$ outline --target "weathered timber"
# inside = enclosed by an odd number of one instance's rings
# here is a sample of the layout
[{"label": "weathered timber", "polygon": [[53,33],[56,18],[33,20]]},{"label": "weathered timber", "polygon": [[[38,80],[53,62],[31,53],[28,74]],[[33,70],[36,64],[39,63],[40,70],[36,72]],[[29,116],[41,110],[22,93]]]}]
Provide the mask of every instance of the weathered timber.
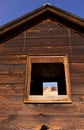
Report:
[{"label": "weathered timber", "polygon": [[[28,56],[24,55],[20,55],[16,54],[18,55],[1,55],[0,58],[0,65],[3,64],[3,65],[6,64],[11,64],[13,65],[16,64],[14,65],[19,64],[26,64],[26,57]],[[1,68],[1,67],[0,66],[0,68]],[[9,68],[9,67],[8,66],[8,68]]]}]

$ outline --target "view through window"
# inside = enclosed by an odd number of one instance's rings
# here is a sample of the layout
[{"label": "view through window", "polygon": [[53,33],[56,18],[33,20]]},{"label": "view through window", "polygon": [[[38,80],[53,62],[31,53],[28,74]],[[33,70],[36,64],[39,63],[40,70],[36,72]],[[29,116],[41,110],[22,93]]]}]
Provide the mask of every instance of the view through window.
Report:
[{"label": "view through window", "polygon": [[50,96],[57,95],[58,97],[58,86],[57,82],[43,82],[43,96]]}]

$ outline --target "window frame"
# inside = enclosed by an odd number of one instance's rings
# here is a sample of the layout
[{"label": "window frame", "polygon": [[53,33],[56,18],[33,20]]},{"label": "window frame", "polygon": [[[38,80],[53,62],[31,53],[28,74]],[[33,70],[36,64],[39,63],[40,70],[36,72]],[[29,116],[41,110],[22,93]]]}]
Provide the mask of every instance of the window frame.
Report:
[{"label": "window frame", "polygon": [[[26,72],[25,88],[24,101],[24,103],[70,103],[72,102],[71,97],[71,91],[70,78],[69,65],[68,61],[68,57],[67,55],[65,56],[27,56],[27,59]],[[43,98],[43,96],[35,95],[36,96],[32,96],[30,95],[30,91],[31,75],[32,63],[62,63],[64,64],[64,68],[66,83],[66,91],[67,95],[59,95],[59,97],[57,100],[56,97],[52,98]]]}]

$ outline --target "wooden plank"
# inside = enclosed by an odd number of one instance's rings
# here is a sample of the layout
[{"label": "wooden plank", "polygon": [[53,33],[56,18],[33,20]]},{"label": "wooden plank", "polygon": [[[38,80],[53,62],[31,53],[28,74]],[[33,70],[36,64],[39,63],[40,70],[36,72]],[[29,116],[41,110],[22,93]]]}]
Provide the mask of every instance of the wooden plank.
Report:
[{"label": "wooden plank", "polygon": [[67,37],[59,37],[61,38],[57,37],[55,38],[45,38],[47,39],[43,38],[27,38],[26,41],[26,47],[35,47],[40,46],[38,47],[47,46],[65,46],[69,45],[69,38]]},{"label": "wooden plank", "polygon": [[71,37],[71,45],[74,46],[78,46],[76,45],[83,46],[84,44],[84,37]]},{"label": "wooden plank", "polygon": [[2,47],[0,49],[0,53],[1,55],[6,54],[23,54],[23,49],[24,51],[23,47],[24,46],[20,47],[12,47],[12,50],[11,47],[6,47],[8,48]]},{"label": "wooden plank", "polygon": [[79,53],[79,54],[83,53],[84,55],[84,46],[73,46],[72,48],[72,52],[75,53]]},{"label": "wooden plank", "polygon": [[70,76],[71,82],[78,83],[84,83],[84,73],[77,73],[79,74],[75,73],[70,73]]},{"label": "wooden plank", "polygon": [[15,74],[20,75],[25,75],[26,67],[26,65],[18,64],[20,65],[16,64],[7,64],[9,65],[6,64],[2,65],[4,64],[0,65],[0,74],[3,75],[9,75],[7,74],[12,75],[17,75]]},{"label": "wooden plank", "polygon": [[69,46],[52,46],[48,45],[50,46],[47,46],[43,47],[45,46],[39,47],[25,47],[25,50],[24,47],[13,47],[12,49],[10,48],[0,48],[0,54],[20,54],[27,53],[27,54],[31,53],[32,50],[32,53],[36,53],[36,52],[44,54],[45,52],[48,53],[52,53],[50,52],[55,53],[67,53],[65,54],[70,53],[71,53],[72,56],[73,54],[73,53],[84,54],[84,46],[76,46],[72,47],[72,53],[71,51]]},{"label": "wooden plank", "polygon": [[[69,38],[67,35],[66,37],[62,37],[48,38],[28,38],[28,37],[24,40],[26,40],[26,46],[38,46],[36,45],[41,46],[45,46],[49,45],[54,46],[66,46],[70,44],[69,41],[70,43]],[[77,38],[77,39],[73,37],[72,39],[71,37],[71,45],[74,46],[83,46],[84,40],[84,38],[79,39],[81,38]]]},{"label": "wooden plank", "polygon": [[24,45],[24,37],[17,36],[19,37],[15,38],[14,38],[8,41],[4,44],[3,43],[4,47],[11,47],[9,46],[14,47],[16,46],[19,47]]},{"label": "wooden plank", "polygon": [[76,82],[74,83],[73,81],[71,84],[71,91],[72,89],[71,93],[74,94],[84,94],[84,83]]},{"label": "wooden plank", "polygon": [[27,47],[26,46],[25,51],[23,47],[18,47],[20,48],[14,47],[12,49],[10,48],[6,48],[0,49],[0,53],[1,55],[6,54],[23,54],[24,53],[28,54],[35,53],[33,54],[39,53],[37,54],[42,53],[40,54],[47,53],[45,54],[50,53],[54,52],[53,53],[55,52],[60,53],[64,53],[62,52],[67,53],[69,52],[69,48],[67,47],[62,46],[64,47],[56,47],[58,48],[54,47],[48,46],[46,47],[29,47],[31,48]]},{"label": "wooden plank", "polygon": [[74,63],[84,63],[84,54],[76,54],[72,53],[68,55],[69,57],[69,62]]},{"label": "wooden plank", "polygon": [[64,56],[30,56],[31,62],[32,63],[64,63]]},{"label": "wooden plank", "polygon": [[[37,51],[39,53],[50,52],[55,53],[53,52],[58,53],[71,53],[70,47],[68,46],[48,46],[44,47],[29,47],[31,48],[27,47],[26,48],[26,52],[28,52],[33,51],[31,52]],[[72,49],[72,54],[75,53],[84,54],[84,47],[82,46],[78,47],[80,46],[74,46]]]},{"label": "wooden plank", "polygon": [[[84,105],[84,95],[82,94],[72,94],[73,105],[76,105],[74,106],[78,105],[77,106],[82,105]],[[83,109],[83,107],[81,108]],[[82,103],[83,104],[81,104],[81,103]],[[83,110],[83,111],[84,111],[84,110]]]},{"label": "wooden plank", "polygon": [[25,70],[15,70],[9,69],[11,70],[4,70],[0,71],[0,75],[9,75],[11,76],[14,75],[12,76],[17,75],[25,75]]},{"label": "wooden plank", "polygon": [[0,64],[26,64],[26,55],[5,55],[3,56],[4,55],[0,56]]},{"label": "wooden plank", "polygon": [[[13,40],[9,40],[8,43],[7,41],[5,45],[4,43],[4,47],[10,47],[11,44],[11,47],[19,47],[24,46],[24,40],[27,47],[28,46],[38,46],[36,45],[41,46],[45,46],[49,45],[56,46],[63,46],[64,45],[65,46],[70,44],[69,41],[69,37],[68,36],[64,37],[59,36],[61,37],[56,37],[52,38],[48,37],[50,38],[43,38],[45,37],[41,38],[28,38],[30,37],[23,38],[25,37],[21,38],[18,38]],[[77,37],[79,38],[71,37],[71,45],[74,46],[81,46],[79,45],[83,46],[84,40],[84,38],[80,37],[82,38]]]},{"label": "wooden plank", "polygon": [[49,52],[55,53],[53,52],[60,53],[64,53],[62,52],[67,53],[69,52],[69,47],[68,46],[64,47],[66,46],[57,46],[59,47],[53,46],[55,47],[51,46],[47,46],[45,47],[26,47],[26,52],[31,52],[29,51],[35,52],[42,53],[42,54],[46,52],[46,53]]},{"label": "wooden plank", "polygon": [[68,33],[67,32],[65,33],[61,31],[61,33],[57,30],[52,30],[54,31],[48,30],[47,29],[42,32],[38,31],[39,32],[33,32],[32,29],[30,34],[30,31],[28,34],[27,32],[27,37],[30,38],[53,38],[53,39],[57,37],[57,38],[60,37],[58,38],[62,37],[63,37],[63,38],[68,36]]},{"label": "wooden plank", "polygon": [[25,77],[25,75],[0,75],[0,84],[13,83],[24,83]]},{"label": "wooden plank", "polygon": [[71,74],[72,72],[77,73],[84,73],[84,63],[71,63],[69,64],[70,70]]},{"label": "wooden plank", "polygon": [[9,96],[13,95],[15,96],[16,95],[24,95],[24,90],[25,84],[16,84],[10,83],[12,84],[0,84],[0,96],[2,96],[7,95],[5,96],[11,95]]}]

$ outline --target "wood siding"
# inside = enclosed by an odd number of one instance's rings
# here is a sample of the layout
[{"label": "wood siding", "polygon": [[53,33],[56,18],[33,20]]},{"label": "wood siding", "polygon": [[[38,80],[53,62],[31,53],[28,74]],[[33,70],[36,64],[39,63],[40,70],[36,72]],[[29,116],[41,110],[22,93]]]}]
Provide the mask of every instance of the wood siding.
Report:
[{"label": "wood siding", "polygon": [[[14,38],[0,45],[0,129],[3,130],[40,130],[41,126],[44,125],[48,126],[51,130],[84,130],[84,37],[80,36],[77,32],[75,32],[67,27],[66,27],[49,19],[44,21],[25,31]],[[65,55],[67,54],[69,58],[70,77],[71,81],[72,97],[72,104],[24,104],[23,100],[24,96],[25,81],[26,73],[26,69],[27,55],[56,55],[54,56],[61,55]]]}]

